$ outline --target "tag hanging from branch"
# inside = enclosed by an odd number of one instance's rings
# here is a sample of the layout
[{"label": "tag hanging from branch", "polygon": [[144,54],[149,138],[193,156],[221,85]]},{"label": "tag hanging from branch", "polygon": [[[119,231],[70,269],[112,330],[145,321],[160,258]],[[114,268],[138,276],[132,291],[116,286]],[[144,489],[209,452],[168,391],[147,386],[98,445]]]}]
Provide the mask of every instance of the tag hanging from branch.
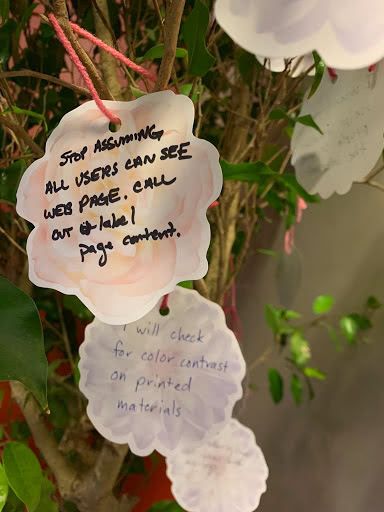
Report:
[{"label": "tag hanging from branch", "polygon": [[305,55],[316,49],[328,66],[340,69],[357,69],[370,66],[384,57],[384,25],[382,0],[310,0],[273,0],[216,0],[215,12],[218,23],[236,43],[248,51],[267,58],[292,58]]},{"label": "tag hanging from branch", "polygon": [[194,446],[229,422],[234,405],[242,396],[241,382],[245,374],[245,363],[235,336],[226,326],[224,313],[218,305],[203,298],[195,291],[178,287],[168,298],[169,315],[162,316],[159,311],[161,303],[142,319],[124,326],[113,326],[105,324],[96,319],[86,328],[85,340],[80,349],[80,389],[89,401],[87,412],[96,429],[106,438],[115,443],[128,443],[133,453],[141,456],[150,454],[155,449],[165,455],[185,445]]},{"label": "tag hanging from branch", "polygon": [[208,268],[206,255],[210,241],[210,230],[205,211],[219,195],[222,187],[222,176],[217,149],[208,142],[193,136],[194,107],[190,98],[168,91],[147,95],[131,102],[105,101],[106,107],[122,121],[117,132],[111,132],[108,120],[93,101],[86,103],[64,116],[47,141],[45,156],[32,164],[22,177],[17,196],[17,212],[36,226],[27,242],[30,280],[37,285],[56,289],[64,293],[77,295],[102,322],[119,325],[137,320],[150,311],[161,297],[173,290],[178,282],[203,278]]},{"label": "tag hanging from branch", "polygon": [[252,512],[259,506],[261,496],[266,490],[266,480],[268,476],[268,468],[263,453],[256,443],[253,432],[232,418],[224,428],[195,447],[184,447],[167,457],[167,474],[172,483],[172,492],[178,503],[188,512],[231,512],[235,511]]},{"label": "tag hanging from branch", "polygon": [[383,144],[384,121],[382,114],[384,107],[384,64],[382,60],[372,72],[367,69],[351,71],[337,71],[337,81],[327,75],[323,77],[320,87],[312,97],[304,101],[299,117],[311,116],[315,122],[322,130],[322,134],[310,127],[296,123],[292,139],[292,163],[295,167],[297,179],[308,192],[320,194],[324,199],[336,192],[343,195],[349,191],[354,181],[361,180],[371,172],[381,155]]}]

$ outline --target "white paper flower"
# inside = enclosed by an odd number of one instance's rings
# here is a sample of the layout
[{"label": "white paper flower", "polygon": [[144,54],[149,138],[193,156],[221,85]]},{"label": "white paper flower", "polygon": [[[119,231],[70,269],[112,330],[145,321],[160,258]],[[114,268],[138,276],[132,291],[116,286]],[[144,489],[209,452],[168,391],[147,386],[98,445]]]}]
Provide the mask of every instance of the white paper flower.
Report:
[{"label": "white paper flower", "polygon": [[368,66],[380,60],[384,55],[384,4],[381,0],[216,0],[216,15],[218,22],[236,43],[252,53],[272,58],[290,58],[307,54],[314,50],[318,51],[328,66],[343,69],[356,69]]},{"label": "white paper flower", "polygon": [[300,116],[311,115],[323,132],[322,134],[310,127],[296,124],[292,140],[292,163],[295,167],[297,179],[309,193],[319,193],[324,199],[335,193],[344,194],[349,191],[354,181],[360,180],[370,173],[380,157],[383,147],[384,119],[382,113],[384,109],[384,62],[379,62],[374,73],[367,70],[343,71],[338,72],[338,78],[335,83],[328,76],[324,76],[321,84],[314,96],[304,102]]},{"label": "white paper flower", "polygon": [[97,430],[105,437],[116,443],[128,443],[133,452],[140,455],[147,455],[155,449],[165,454],[185,444],[192,445],[202,441],[206,436],[224,425],[231,417],[234,404],[242,395],[241,382],[245,374],[245,363],[234,334],[226,327],[224,313],[219,306],[201,297],[197,292],[179,287],[169,296],[170,315],[161,316],[157,306],[141,320],[124,326],[110,326],[96,320],[87,327],[84,342],[80,349],[80,388],[89,401],[88,415]]},{"label": "white paper flower", "polygon": [[[123,121],[118,132],[110,132],[108,119],[102,114],[93,101],[84,104],[66,115],[48,139],[45,156],[32,164],[23,176],[17,195],[17,211],[36,226],[29,237],[27,246],[31,281],[40,286],[54,288],[64,293],[77,295],[98,318],[110,324],[121,324],[136,320],[152,309],[161,296],[169,292],[181,281],[204,277],[208,268],[206,254],[210,241],[210,230],[205,211],[219,195],[222,184],[222,173],[216,148],[208,142],[193,136],[194,106],[188,97],[165,91],[148,95],[131,102],[105,102],[107,107]],[[73,228],[69,235],[61,239],[53,239],[53,229]],[[96,203],[102,195],[108,198],[111,191],[115,191],[113,201]],[[89,233],[79,228],[87,223],[93,228]],[[55,183],[59,190],[52,193],[49,183]],[[80,209],[80,203],[88,197],[90,201]],[[111,227],[113,219],[124,222]],[[58,216],[49,217],[58,206]],[[100,243],[106,246],[104,258]],[[77,156],[69,160],[71,152],[76,152]],[[92,247],[94,251],[86,252],[85,247]],[[71,204],[70,211],[63,206]]]},{"label": "white paper flower", "polygon": [[266,480],[268,476],[268,468],[261,449],[257,446],[253,432],[233,418],[222,430],[195,448],[189,447],[178,451],[167,457],[167,474],[172,483],[172,493],[180,505],[188,512],[252,512],[258,507],[261,496],[266,490]]}]

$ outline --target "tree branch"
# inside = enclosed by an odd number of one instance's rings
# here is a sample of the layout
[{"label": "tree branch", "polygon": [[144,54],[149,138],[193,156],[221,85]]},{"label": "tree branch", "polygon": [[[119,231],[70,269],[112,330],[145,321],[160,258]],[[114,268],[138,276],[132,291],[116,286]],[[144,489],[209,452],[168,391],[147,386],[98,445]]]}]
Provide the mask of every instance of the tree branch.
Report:
[{"label": "tree branch", "polygon": [[28,146],[29,146],[35,155],[40,158],[44,155],[44,151],[36,144],[30,136],[24,129],[22,126],[12,121],[5,115],[0,115],[0,123],[10,130]]},{"label": "tree branch", "polygon": [[86,69],[97,91],[102,99],[108,99],[112,100],[114,99],[98,72],[93,62],[80,44],[69,23],[68,15],[65,0],[52,0],[52,5],[53,11],[61,26],[64,32]]},{"label": "tree branch", "polygon": [[[111,27],[107,0],[92,0],[96,32],[97,36],[107,44],[113,47],[115,42],[113,38],[113,33]],[[121,98],[121,92],[122,88],[118,80],[118,64],[115,58],[105,51],[101,50],[101,68],[103,77],[113,97],[117,99]]]},{"label": "tree branch", "polygon": [[79,94],[89,97],[91,97],[90,92],[85,88],[72,84],[68,82],[52,76],[46,74],[31,70],[21,70],[19,71],[14,71],[0,72],[0,79],[3,78],[32,77],[54,83],[54,84],[71,89]]},{"label": "tree branch", "polygon": [[185,0],[173,0],[168,4],[164,26],[164,55],[160,67],[157,81],[155,86],[154,91],[159,91],[166,88],[170,79],[176,55],[176,50],[181,21],[185,3]]},{"label": "tree branch", "polygon": [[76,471],[68,462],[58,449],[57,443],[52,434],[48,429],[42,417],[42,412],[36,401],[27,389],[21,383],[13,381],[11,385],[12,396],[18,404],[24,415],[33,437],[36,444],[53,473],[57,482],[61,495],[65,498],[72,497],[72,491],[73,485],[76,479]]}]

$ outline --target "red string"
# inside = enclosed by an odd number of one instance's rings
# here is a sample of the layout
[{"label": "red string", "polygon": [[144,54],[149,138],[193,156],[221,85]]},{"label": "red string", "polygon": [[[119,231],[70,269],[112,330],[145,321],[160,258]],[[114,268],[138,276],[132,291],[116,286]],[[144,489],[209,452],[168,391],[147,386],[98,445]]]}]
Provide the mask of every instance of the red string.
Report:
[{"label": "red string", "polygon": [[110,54],[118,60],[119,60],[132,70],[140,74],[153,82],[157,81],[156,80],[156,76],[146,69],[130,60],[130,59],[114,48],[108,45],[103,41],[95,36],[91,33],[72,22],[70,22],[72,29],[77,33],[90,41],[94,44]]},{"label": "red string", "polygon": [[91,79],[86,70],[72,46],[69,40],[68,40],[54,14],[50,13],[48,17],[56,33],[58,38],[67,52],[72,61],[75,65],[80,73],[90,92],[96,104],[102,113],[113,123],[120,124],[120,119],[108,109],[106,108],[96,90]]},{"label": "red string", "polygon": [[169,309],[168,305],[169,299],[169,294],[165,294],[167,295],[164,295],[160,306],[160,311],[164,310]]},{"label": "red string", "polygon": [[337,80],[338,76],[336,70],[334,68],[328,67],[327,69],[329,76],[333,82],[334,81]]}]

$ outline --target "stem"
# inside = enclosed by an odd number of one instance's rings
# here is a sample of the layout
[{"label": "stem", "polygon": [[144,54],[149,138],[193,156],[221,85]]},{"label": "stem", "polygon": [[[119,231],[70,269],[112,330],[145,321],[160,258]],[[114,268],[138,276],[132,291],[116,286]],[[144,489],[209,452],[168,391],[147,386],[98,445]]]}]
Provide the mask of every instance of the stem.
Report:
[{"label": "stem", "polygon": [[38,158],[42,157],[44,155],[44,151],[36,144],[30,136],[24,129],[22,126],[12,121],[4,115],[0,115],[0,123],[10,130],[28,146]]},{"label": "stem", "polygon": [[176,55],[176,50],[181,21],[185,3],[185,0],[173,0],[169,2],[167,9],[164,26],[164,55],[160,66],[158,78],[155,86],[154,91],[160,91],[166,88],[170,79]]}]

